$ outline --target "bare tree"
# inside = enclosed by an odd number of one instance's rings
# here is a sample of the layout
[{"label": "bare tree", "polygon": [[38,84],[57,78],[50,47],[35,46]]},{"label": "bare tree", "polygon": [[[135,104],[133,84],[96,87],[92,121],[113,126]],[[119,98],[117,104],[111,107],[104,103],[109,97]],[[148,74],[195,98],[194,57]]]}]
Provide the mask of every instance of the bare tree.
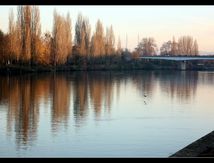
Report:
[{"label": "bare tree", "polygon": [[40,12],[38,7],[37,6],[33,6],[32,8],[31,19],[31,48],[32,62],[36,62],[36,61],[40,54],[39,53],[40,48],[39,48],[41,33],[40,15]]},{"label": "bare tree", "polygon": [[115,40],[113,29],[112,25],[111,27],[106,29],[105,45],[105,47],[106,55],[110,55],[114,54],[115,50],[114,48]]},{"label": "bare tree", "polygon": [[31,57],[31,16],[32,10],[30,6],[19,6],[18,9],[18,19],[19,23],[17,23],[21,26],[19,28],[21,31],[21,52],[22,54],[20,59],[24,62],[26,63],[30,63]]},{"label": "bare tree", "polygon": [[152,37],[148,38],[143,38],[141,42],[139,43],[137,47],[139,50],[141,55],[147,56],[151,56],[156,55],[157,50],[157,46],[155,42],[154,38],[150,38]]},{"label": "bare tree", "polygon": [[95,44],[96,46],[95,38],[95,34],[94,32],[91,38],[90,47],[90,55],[91,57],[95,57]]},{"label": "bare tree", "polygon": [[109,41],[110,32],[108,26],[106,29],[105,43],[105,53],[106,55],[110,55],[110,41],[109,43],[110,39]]},{"label": "bare tree", "polygon": [[16,59],[16,53],[15,49],[16,43],[15,45],[16,40],[15,42],[16,37],[15,33],[17,31],[15,31],[16,29],[16,25],[14,20],[14,16],[13,9],[11,9],[9,13],[9,34],[8,32],[9,37],[8,48],[7,46],[9,54],[8,55],[9,57],[8,58],[10,61],[11,63],[11,61]]},{"label": "bare tree", "polygon": [[178,44],[175,40],[174,35],[173,37],[171,49],[171,55],[177,55],[178,53]]},{"label": "bare tree", "polygon": [[160,55],[172,55],[172,43],[173,42],[169,41],[164,43],[163,44],[160,49]]},{"label": "bare tree", "polygon": [[7,40],[6,39],[4,34],[0,29],[0,62],[1,64],[5,64],[6,60],[7,60],[7,56],[5,55],[6,53],[5,52],[6,48],[5,50],[5,44]]},{"label": "bare tree", "polygon": [[112,24],[110,28],[109,38],[110,52],[110,54],[114,54],[115,52],[115,37],[113,29],[113,28]]},{"label": "bare tree", "polygon": [[164,43],[163,44],[161,48],[160,47],[161,55],[198,55],[198,46],[197,41],[196,39],[193,43],[193,38],[190,36],[183,36],[178,39],[178,42],[176,42],[174,37],[173,36],[173,41],[169,41]]},{"label": "bare tree", "polygon": [[193,55],[199,55],[198,45],[197,40],[195,40],[193,46]]},{"label": "bare tree", "polygon": [[71,14],[67,13],[66,22],[66,26],[65,33],[67,34],[64,34],[68,37],[65,37],[66,41],[65,40],[66,44],[66,48],[67,60],[69,56],[70,58],[72,54],[72,27],[70,15]]},{"label": "bare tree", "polygon": [[39,64],[47,65],[51,63],[51,58],[52,42],[53,38],[52,37],[50,33],[51,32],[46,32],[41,38],[41,42],[39,44],[39,54],[36,59],[36,62]]},{"label": "bare tree", "polygon": [[20,7],[20,5],[17,9],[17,19],[15,25],[14,39],[14,43],[15,47],[14,45],[15,58],[15,62],[17,62],[21,60],[22,60],[22,55],[21,57],[22,49],[22,32],[23,32],[21,28],[22,28],[21,23],[21,11],[22,11]]},{"label": "bare tree", "polygon": [[24,61],[30,61],[31,57],[31,13],[32,11],[30,6],[25,6],[23,12],[23,18],[24,22],[22,22],[24,27],[24,31],[23,34],[24,32],[23,41],[23,55],[24,55],[23,57]]},{"label": "bare tree", "polygon": [[54,21],[52,34],[53,36],[53,42],[52,40],[53,46],[52,44],[53,50],[53,64],[55,65],[59,64],[63,64],[67,61],[68,57],[71,52],[71,25],[70,16],[67,16],[67,18],[65,18],[57,13],[55,9],[54,12]]},{"label": "bare tree", "polygon": [[90,54],[90,45],[91,31],[91,26],[89,22],[89,20],[90,19],[86,18],[84,20],[85,36],[85,43],[87,56],[91,55]]},{"label": "bare tree", "polygon": [[79,13],[77,19],[77,21],[75,27],[75,44],[76,46],[80,46],[81,42],[81,32],[83,21],[83,17],[81,13]]},{"label": "bare tree", "polygon": [[75,44],[77,48],[78,46],[79,51],[80,52],[78,52],[80,56],[87,58],[89,56],[90,38],[91,29],[88,18],[84,17],[83,17],[81,13],[79,13],[77,19],[77,21],[75,27]]},{"label": "bare tree", "polygon": [[105,54],[105,42],[104,33],[103,26],[100,20],[98,20],[96,24],[96,30],[94,34],[93,35],[91,42],[92,42],[91,49],[92,55],[96,57],[98,56],[101,57],[99,56],[104,56]]},{"label": "bare tree", "polygon": [[196,41],[194,45],[193,38],[194,37],[188,36],[183,36],[179,38],[178,43],[178,54],[181,55],[197,55],[198,52],[196,51],[198,50],[197,41]]},{"label": "bare tree", "polygon": [[121,55],[122,52],[121,43],[120,37],[118,37],[117,50],[117,55]]}]

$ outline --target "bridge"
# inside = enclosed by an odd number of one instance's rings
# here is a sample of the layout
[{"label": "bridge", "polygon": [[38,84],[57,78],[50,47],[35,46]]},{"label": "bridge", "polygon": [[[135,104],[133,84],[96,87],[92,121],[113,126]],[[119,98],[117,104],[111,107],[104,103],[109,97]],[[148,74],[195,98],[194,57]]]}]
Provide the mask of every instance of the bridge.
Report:
[{"label": "bridge", "polygon": [[213,60],[214,62],[214,56],[142,56],[140,57],[139,58],[139,59],[152,60],[164,60],[175,61],[179,61],[181,63],[180,68],[181,70],[185,70],[186,68],[186,61],[191,61],[196,60],[201,61],[199,60],[211,61]]}]

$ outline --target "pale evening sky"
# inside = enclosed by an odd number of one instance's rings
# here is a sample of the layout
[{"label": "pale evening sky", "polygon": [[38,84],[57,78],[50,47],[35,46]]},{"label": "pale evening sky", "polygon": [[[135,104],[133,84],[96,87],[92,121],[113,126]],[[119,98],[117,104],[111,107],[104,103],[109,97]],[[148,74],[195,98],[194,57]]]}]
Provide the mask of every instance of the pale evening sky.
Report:
[{"label": "pale evening sky", "polygon": [[[79,12],[88,17],[92,28],[92,34],[94,31],[95,25],[97,20],[100,19],[103,23],[105,30],[107,26],[113,25],[113,27],[117,41],[119,35],[121,39],[122,47],[125,48],[126,44],[126,32],[128,37],[128,47],[131,51],[136,47],[138,40],[138,33],[140,39],[144,37],[154,37],[159,49],[163,42],[167,41],[175,36],[176,40],[179,36],[185,35],[189,35],[197,39],[199,46],[200,51],[214,52],[214,6],[72,6],[51,6],[39,6],[41,19],[42,29],[43,32],[52,30],[53,11],[55,7],[59,13],[66,15],[67,12],[69,12],[72,20],[73,29],[73,37],[74,35],[74,28],[77,16]],[[8,17],[9,9],[13,8],[15,15],[17,11],[17,6],[0,6],[0,29],[7,33],[8,23]]]}]

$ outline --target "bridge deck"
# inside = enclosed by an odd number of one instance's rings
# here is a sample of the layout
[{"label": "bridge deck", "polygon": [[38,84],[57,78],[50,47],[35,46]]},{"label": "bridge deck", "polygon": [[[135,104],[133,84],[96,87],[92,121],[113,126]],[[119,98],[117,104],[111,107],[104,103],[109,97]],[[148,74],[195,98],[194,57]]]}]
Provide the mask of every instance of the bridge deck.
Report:
[{"label": "bridge deck", "polygon": [[193,57],[188,57],[184,56],[178,57],[180,56],[173,57],[169,56],[171,57],[167,56],[143,56],[138,58],[142,59],[146,59],[159,60],[168,60],[177,61],[181,61],[196,60],[208,60],[206,61],[210,60],[214,60],[214,57],[205,57],[201,56]]}]

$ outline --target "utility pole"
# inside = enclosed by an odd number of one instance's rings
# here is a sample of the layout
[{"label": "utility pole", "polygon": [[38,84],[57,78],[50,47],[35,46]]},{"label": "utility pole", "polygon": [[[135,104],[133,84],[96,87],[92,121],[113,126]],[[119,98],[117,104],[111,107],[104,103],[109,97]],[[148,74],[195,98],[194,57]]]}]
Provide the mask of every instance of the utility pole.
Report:
[{"label": "utility pole", "polygon": [[126,34],[126,51],[127,49],[127,32]]},{"label": "utility pole", "polygon": [[138,46],[139,44],[139,32],[138,34]]}]

